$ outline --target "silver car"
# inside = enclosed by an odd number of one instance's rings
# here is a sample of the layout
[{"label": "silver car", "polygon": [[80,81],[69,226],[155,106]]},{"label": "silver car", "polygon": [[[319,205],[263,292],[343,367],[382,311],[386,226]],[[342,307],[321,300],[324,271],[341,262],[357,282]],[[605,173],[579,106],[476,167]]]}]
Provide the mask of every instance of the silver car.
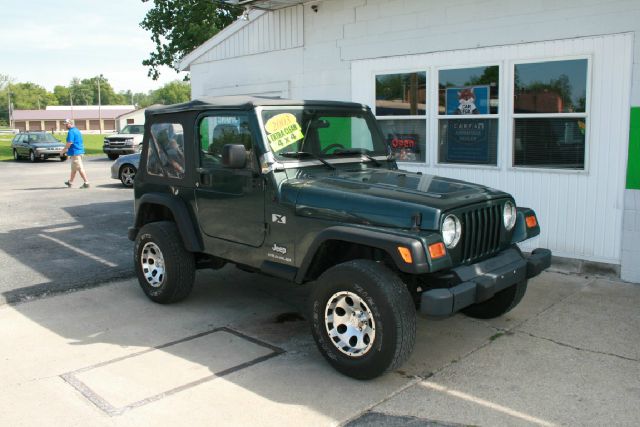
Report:
[{"label": "silver car", "polygon": [[111,178],[120,180],[125,187],[132,187],[134,183],[134,179],[139,166],[140,156],[140,152],[128,155],[121,156],[111,165]]}]

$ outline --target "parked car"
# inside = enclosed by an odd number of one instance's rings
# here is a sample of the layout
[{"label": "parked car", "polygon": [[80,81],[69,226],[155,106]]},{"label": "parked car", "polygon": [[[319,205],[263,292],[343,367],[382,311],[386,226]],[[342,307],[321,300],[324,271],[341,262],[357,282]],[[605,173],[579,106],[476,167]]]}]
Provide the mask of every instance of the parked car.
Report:
[{"label": "parked car", "polygon": [[144,125],[132,125],[134,124],[126,126],[118,133],[104,138],[103,151],[107,155],[109,159],[113,160],[117,159],[120,155],[131,154],[141,151],[144,129]]},{"label": "parked car", "polygon": [[111,177],[114,179],[119,179],[125,187],[132,187],[134,183],[134,179],[139,166],[140,157],[140,153],[130,154],[130,155],[121,156],[111,165]]},{"label": "parked car", "polygon": [[56,139],[52,134],[45,132],[23,132],[16,135],[13,139],[11,144],[14,160],[18,161],[23,158],[27,158],[32,162],[39,160],[44,160],[50,158],[58,158],[62,161],[66,160],[67,156],[61,154],[65,144]]},{"label": "parked car", "polygon": [[357,103],[238,97],[197,99],[191,102],[146,110],[145,138],[139,170],[134,183],[135,215],[128,237],[135,242],[133,250],[138,281],[145,294],[154,302],[165,304],[185,299],[193,288],[196,268],[220,268],[229,263],[243,270],[312,286],[306,315],[319,351],[334,368],[346,375],[365,380],[398,368],[410,355],[416,339],[416,312],[435,318],[460,313],[483,320],[500,316],[517,306],[525,294],[529,279],[540,274],[551,262],[551,251],[541,248],[524,255],[516,244],[541,233],[534,210],[517,206],[513,196],[505,192],[468,182],[398,169],[370,107]]}]

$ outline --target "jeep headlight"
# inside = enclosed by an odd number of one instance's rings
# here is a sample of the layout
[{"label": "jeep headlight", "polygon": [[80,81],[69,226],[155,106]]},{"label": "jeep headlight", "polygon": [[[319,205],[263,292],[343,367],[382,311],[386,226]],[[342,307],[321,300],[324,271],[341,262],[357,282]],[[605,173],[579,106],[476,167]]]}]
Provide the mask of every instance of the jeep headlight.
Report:
[{"label": "jeep headlight", "polygon": [[454,248],[458,243],[461,237],[462,230],[460,220],[454,215],[447,215],[444,220],[442,224],[442,235],[443,241],[445,245],[448,249]]},{"label": "jeep headlight", "polygon": [[503,213],[503,222],[505,227],[508,231],[513,228],[516,222],[516,207],[511,201],[507,201],[504,206]]}]

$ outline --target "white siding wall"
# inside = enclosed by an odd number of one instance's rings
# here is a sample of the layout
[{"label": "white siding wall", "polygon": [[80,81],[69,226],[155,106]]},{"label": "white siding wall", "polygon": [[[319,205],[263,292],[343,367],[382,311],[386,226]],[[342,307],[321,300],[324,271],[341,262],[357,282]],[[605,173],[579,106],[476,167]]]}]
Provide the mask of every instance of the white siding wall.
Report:
[{"label": "white siding wall", "polygon": [[591,61],[590,109],[588,118],[586,170],[581,172],[511,168],[511,123],[502,116],[498,145],[498,167],[437,165],[437,137],[436,114],[437,74],[433,71],[429,77],[430,114],[427,121],[427,164],[403,164],[402,167],[480,183],[512,193],[519,205],[536,209],[542,228],[541,236],[522,246],[528,251],[537,247],[549,247],[557,255],[613,263],[620,263],[622,221],[628,140],[632,35],[619,35],[517,45],[360,61],[353,62],[353,100],[371,105],[375,104],[374,75],[395,70],[424,70],[430,67],[482,64],[500,64],[502,69],[500,82],[501,96],[500,111],[512,111],[509,76],[513,61],[588,56]]},{"label": "white siding wall", "polygon": [[252,94],[257,95],[292,97],[299,97],[303,71],[302,48],[297,48],[260,54],[236,57],[225,60],[195,64],[191,64],[192,82],[192,97]]},{"label": "white siding wall", "polygon": [[242,56],[300,47],[304,45],[303,21],[303,6],[297,6],[263,14],[244,26],[238,31],[199,57],[194,63],[198,64]]}]

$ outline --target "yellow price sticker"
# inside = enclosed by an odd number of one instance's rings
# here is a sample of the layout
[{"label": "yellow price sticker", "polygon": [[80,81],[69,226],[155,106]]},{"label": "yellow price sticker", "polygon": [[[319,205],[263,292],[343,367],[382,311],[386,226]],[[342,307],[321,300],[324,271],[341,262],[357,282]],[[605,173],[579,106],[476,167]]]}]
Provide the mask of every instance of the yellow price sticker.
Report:
[{"label": "yellow price sticker", "polygon": [[293,114],[289,113],[282,113],[270,118],[265,124],[265,128],[271,148],[274,152],[278,152],[304,138],[301,128]]}]

